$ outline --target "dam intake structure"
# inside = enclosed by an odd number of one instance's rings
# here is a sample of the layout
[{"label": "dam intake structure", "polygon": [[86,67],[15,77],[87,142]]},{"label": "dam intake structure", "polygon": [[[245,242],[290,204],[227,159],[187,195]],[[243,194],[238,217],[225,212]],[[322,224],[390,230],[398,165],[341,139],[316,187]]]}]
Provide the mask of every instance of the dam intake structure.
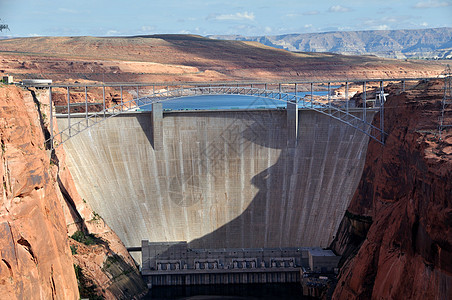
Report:
[{"label": "dam intake structure", "polygon": [[333,273],[341,256],[335,256],[331,250],[324,250],[320,248],[309,248],[303,247],[246,249],[242,248],[230,249],[191,249],[186,242],[151,243],[143,239],[141,248],[142,252],[142,265],[141,274],[147,282],[149,287],[156,286],[181,285],[244,284],[267,283],[299,283],[303,268],[325,272]]}]

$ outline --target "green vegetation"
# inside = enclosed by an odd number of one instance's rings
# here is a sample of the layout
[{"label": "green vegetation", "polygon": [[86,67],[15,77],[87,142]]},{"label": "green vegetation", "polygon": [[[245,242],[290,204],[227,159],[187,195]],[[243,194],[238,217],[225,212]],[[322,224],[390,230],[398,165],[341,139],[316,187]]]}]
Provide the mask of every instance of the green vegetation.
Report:
[{"label": "green vegetation", "polygon": [[106,299],[102,296],[97,294],[96,290],[97,286],[94,284],[88,279],[83,275],[82,270],[78,265],[74,264],[74,268],[77,280],[80,296],[82,298],[87,298],[91,300],[99,300]]},{"label": "green vegetation", "polygon": [[93,218],[91,219],[96,221],[101,219],[100,215],[94,211],[93,212]]},{"label": "green vegetation", "polygon": [[108,256],[106,260],[103,265],[103,269],[105,269],[109,268],[114,264],[115,264],[119,261],[118,258],[120,258],[116,255],[112,256]]},{"label": "green vegetation", "polygon": [[71,245],[70,247],[72,255],[78,254],[77,253],[77,247],[75,245]]},{"label": "green vegetation", "polygon": [[103,265],[102,268],[103,271],[111,275],[111,281],[114,282],[119,278],[123,276],[129,276],[129,274],[134,272],[134,271],[133,267],[127,264],[120,256],[116,254],[112,256],[108,256]]},{"label": "green vegetation", "polygon": [[85,233],[81,231],[77,231],[70,237],[73,239],[77,241],[86,245],[92,245],[101,243],[100,239],[91,234],[85,234]]}]

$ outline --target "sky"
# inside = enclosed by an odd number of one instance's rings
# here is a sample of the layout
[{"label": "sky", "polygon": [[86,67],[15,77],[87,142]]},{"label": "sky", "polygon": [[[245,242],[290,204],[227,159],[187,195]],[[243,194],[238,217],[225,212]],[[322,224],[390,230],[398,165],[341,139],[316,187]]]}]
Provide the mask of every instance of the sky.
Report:
[{"label": "sky", "polygon": [[315,0],[306,1],[300,0],[231,0],[227,1],[211,0],[82,0],[0,0],[0,24],[8,24],[10,29],[0,32],[0,37],[59,36],[125,36],[174,33],[206,35],[236,35],[253,36],[336,31],[414,29],[445,27],[452,27],[452,0],[359,0],[337,1]]}]

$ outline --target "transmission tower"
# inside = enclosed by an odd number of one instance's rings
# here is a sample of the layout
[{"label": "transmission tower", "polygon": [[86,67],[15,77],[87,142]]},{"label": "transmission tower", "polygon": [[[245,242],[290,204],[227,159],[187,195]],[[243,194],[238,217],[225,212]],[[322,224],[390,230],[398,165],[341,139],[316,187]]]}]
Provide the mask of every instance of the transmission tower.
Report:
[{"label": "transmission tower", "polygon": [[444,123],[444,119],[445,111],[448,105],[452,104],[452,86],[451,88],[452,76],[451,69],[449,65],[447,65],[447,66],[444,73],[444,96],[442,102],[442,106],[440,119],[439,126],[439,139],[441,140],[442,138],[441,133],[442,135],[442,130],[446,127],[452,127],[452,125],[450,124],[446,124]]},{"label": "transmission tower", "polygon": [[[9,30],[9,28],[7,24],[0,24],[0,32],[4,30],[5,29]],[[1,18],[0,21],[1,23]]]}]

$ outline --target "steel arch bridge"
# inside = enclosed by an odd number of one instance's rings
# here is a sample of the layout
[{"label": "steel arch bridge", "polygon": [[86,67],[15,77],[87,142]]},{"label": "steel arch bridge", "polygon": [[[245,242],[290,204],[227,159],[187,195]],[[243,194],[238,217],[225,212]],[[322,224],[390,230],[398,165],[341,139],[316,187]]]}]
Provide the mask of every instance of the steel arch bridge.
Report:
[{"label": "steel arch bridge", "polygon": [[[122,94],[124,85],[108,85],[96,86],[103,88],[103,109],[98,112],[88,112],[88,106],[86,102],[86,111],[82,119],[71,123],[71,119],[69,91],[69,86],[66,86],[68,99],[67,114],[58,114],[68,118],[68,127],[55,133],[53,127],[53,122],[50,122],[50,138],[46,140],[47,149],[54,149],[80,133],[108,119],[118,115],[137,111],[142,107],[155,103],[160,103],[190,96],[211,95],[237,95],[257,97],[274,100],[286,105],[295,105],[296,109],[312,110],[330,117],[356,129],[378,142],[384,145],[385,135],[383,119],[384,111],[385,94],[383,88],[383,81],[380,81],[380,88],[374,99],[368,101],[374,104],[374,108],[368,108],[365,104],[359,109],[350,109],[347,98],[345,107],[338,106],[333,103],[330,93],[330,82],[328,82],[328,93],[323,102],[314,98],[311,82],[311,94],[298,95],[295,82],[295,93],[281,91],[281,82],[278,89],[268,89],[266,84],[262,84],[263,88],[255,87],[257,84],[221,84],[197,85],[180,88],[181,84],[173,89],[167,88],[163,90],[150,92],[146,95],[139,95],[137,86],[136,98],[123,102]],[[121,103],[109,108],[105,107],[105,87],[121,87]],[[380,126],[372,125],[372,118],[367,118],[367,111],[379,112],[382,117],[380,117]],[[52,97],[52,85],[49,90],[51,120],[53,118]],[[355,112],[361,112],[362,117],[355,116]],[[346,97],[348,98],[348,81],[347,83]],[[83,86],[85,90],[85,98],[88,86]]]}]

